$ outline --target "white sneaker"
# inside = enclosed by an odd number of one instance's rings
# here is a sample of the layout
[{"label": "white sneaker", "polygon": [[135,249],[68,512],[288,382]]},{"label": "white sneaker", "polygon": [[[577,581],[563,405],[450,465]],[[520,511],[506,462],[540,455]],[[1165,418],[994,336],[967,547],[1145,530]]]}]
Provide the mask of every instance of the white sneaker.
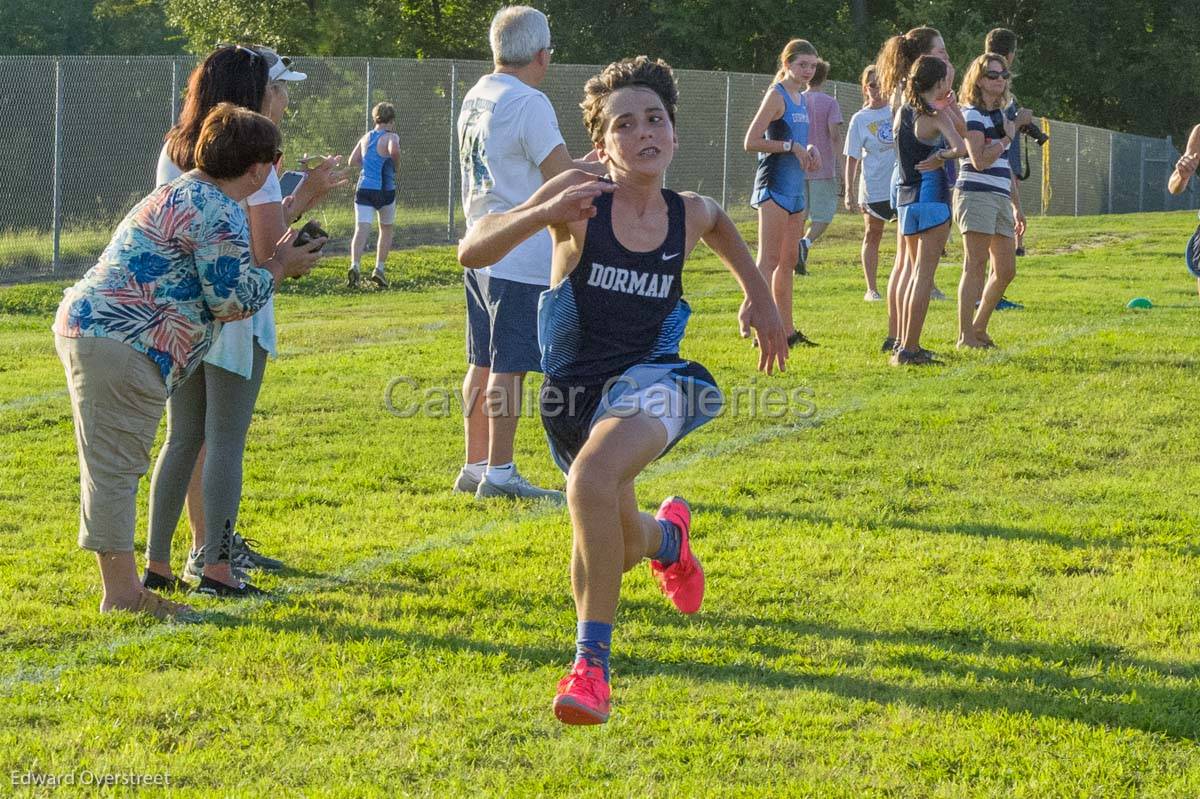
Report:
[{"label": "white sneaker", "polygon": [[477,491],[481,481],[470,474],[465,466],[459,470],[460,471],[453,485],[453,491],[457,493],[466,493],[474,495]]},{"label": "white sneaker", "polygon": [[550,500],[560,504],[565,501],[565,495],[560,491],[540,488],[533,485],[516,471],[514,466],[514,474],[508,481],[502,484],[493,483],[485,475],[479,483],[475,496],[479,499],[498,498],[498,497],[544,499]]},{"label": "white sneaker", "polygon": [[864,301],[869,302],[874,302],[881,301],[882,298],[878,291],[868,290],[864,295]]},{"label": "white sneaker", "polygon": [[[203,568],[205,561],[205,546],[197,550],[190,550],[183,573],[183,579],[190,582],[199,583],[203,577]],[[231,574],[235,580],[246,581],[248,576],[246,569],[236,558],[231,564]]]}]

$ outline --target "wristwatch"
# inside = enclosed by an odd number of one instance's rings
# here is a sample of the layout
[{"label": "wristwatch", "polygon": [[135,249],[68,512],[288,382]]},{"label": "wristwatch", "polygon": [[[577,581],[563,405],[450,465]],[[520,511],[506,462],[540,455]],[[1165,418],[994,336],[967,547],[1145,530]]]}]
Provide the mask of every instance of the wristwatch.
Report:
[{"label": "wristwatch", "polygon": [[784,147],[783,152],[792,152],[793,140],[788,140],[784,142]]}]

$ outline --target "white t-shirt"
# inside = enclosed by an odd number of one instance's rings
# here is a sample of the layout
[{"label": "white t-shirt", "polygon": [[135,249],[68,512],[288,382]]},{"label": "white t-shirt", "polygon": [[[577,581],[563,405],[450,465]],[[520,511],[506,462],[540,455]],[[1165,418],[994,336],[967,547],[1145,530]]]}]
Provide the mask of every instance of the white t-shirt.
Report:
[{"label": "white t-shirt", "polygon": [[[267,303],[250,318],[222,324],[209,350],[203,360],[248,379],[252,376],[254,339],[273,358],[277,356],[277,340],[274,310],[274,293]],[[272,168],[262,188],[241,203],[244,211],[251,206],[283,201],[277,172]],[[156,171],[156,188],[181,176],[182,170],[170,160],[165,143],[158,160]]]},{"label": "white t-shirt", "polygon": [[[465,96],[458,122],[462,199],[468,228],[488,213],[508,211],[526,201],[541,187],[543,180],[539,166],[554,149],[564,143],[553,108],[546,95],[511,75],[494,72],[481,78]],[[523,242],[485,271],[493,277],[548,287],[550,280],[552,247],[549,231],[543,230]]]},{"label": "white t-shirt", "polygon": [[888,106],[878,109],[865,108],[852,115],[843,155],[861,160],[861,177],[859,191],[859,203],[889,202],[892,174],[896,159],[892,111]]}]

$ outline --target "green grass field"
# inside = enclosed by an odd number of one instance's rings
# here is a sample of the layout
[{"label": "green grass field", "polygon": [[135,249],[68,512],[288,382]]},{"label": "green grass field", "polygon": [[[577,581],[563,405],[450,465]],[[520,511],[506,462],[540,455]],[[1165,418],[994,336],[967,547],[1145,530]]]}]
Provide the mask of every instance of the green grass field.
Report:
[{"label": "green grass field", "polygon": [[[841,216],[796,288],[799,326],[823,346],[796,352],[783,377],[754,377],[751,348],[735,334],[736,286],[711,255],[692,260],[684,281],[695,311],[684,353],[707,364],[727,391],[749,386],[812,390],[782,419],[744,411],[701,429],[643,475],[638,494],[647,509],[672,492],[692,501],[696,547],[710,580],[703,611],[690,619],[675,614],[642,567],[627,575],[614,641],[614,717],[604,728],[564,729],[548,709],[573,652],[574,619],[568,577],[570,535],[566,511],[537,505],[481,504],[447,490],[462,459],[458,412],[400,418],[385,411],[384,389],[395,376],[452,391],[461,379],[463,306],[452,252],[442,247],[393,254],[396,290],[351,292],[338,287],[345,260],[334,258],[279,300],[281,358],[270,366],[250,437],[240,529],[294,567],[260,582],[274,592],[266,601],[196,601],[208,623],[183,627],[99,613],[95,561],[76,547],[78,478],[69,405],[48,326],[62,283],[0,288],[0,733],[0,794],[23,775],[166,773],[182,796],[484,796],[1179,797],[1200,795],[1200,553],[1197,295],[1180,259],[1192,216],[1166,215],[1036,220],[1010,296],[1028,307],[994,317],[995,352],[954,353],[954,304],[933,304],[923,344],[944,354],[945,367],[897,371],[879,353],[885,309],[861,301],[856,222]],[[522,421],[517,460],[534,482],[561,485],[534,416]],[[957,238],[937,280],[951,294],[959,273]],[[1126,311],[1132,296],[1152,298],[1153,311]],[[174,561],[182,562],[188,534],[181,524]],[[142,485],[138,547],[143,547],[146,485]]]}]

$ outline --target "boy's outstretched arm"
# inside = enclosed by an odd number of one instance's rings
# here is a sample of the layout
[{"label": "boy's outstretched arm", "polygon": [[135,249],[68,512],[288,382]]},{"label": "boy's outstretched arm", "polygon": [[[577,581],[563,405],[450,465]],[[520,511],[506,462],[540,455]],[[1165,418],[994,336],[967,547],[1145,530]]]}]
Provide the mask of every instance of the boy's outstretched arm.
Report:
[{"label": "boy's outstretched arm", "polygon": [[595,215],[594,200],[600,194],[613,191],[615,185],[596,176],[577,170],[569,170],[547,182],[526,202],[507,212],[486,215],[477,221],[458,245],[458,260],[465,268],[482,268],[496,263],[522,242],[546,227],[553,225],[563,225],[588,219]]},{"label": "boy's outstretched arm", "polygon": [[711,198],[701,196],[704,212],[701,240],[715,252],[739,282],[745,297],[739,316],[739,322],[743,329],[751,326],[757,333],[760,357],[759,369],[771,374],[777,364],[780,371],[784,371],[788,353],[788,347],[783,325],[769,288],[758,269],[746,245],[732,221],[716,201]]}]

